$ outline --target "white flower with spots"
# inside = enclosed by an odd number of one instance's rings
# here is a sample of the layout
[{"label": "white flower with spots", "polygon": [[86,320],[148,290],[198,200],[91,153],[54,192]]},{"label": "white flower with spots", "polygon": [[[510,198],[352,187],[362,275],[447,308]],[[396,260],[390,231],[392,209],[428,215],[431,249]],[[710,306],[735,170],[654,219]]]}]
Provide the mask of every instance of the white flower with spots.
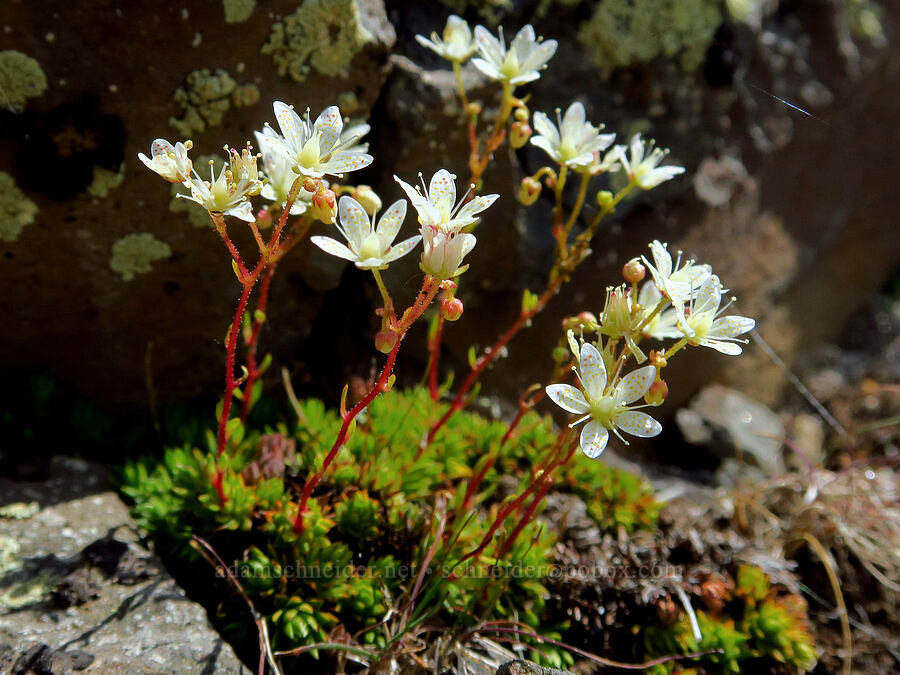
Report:
[{"label": "white flower with spots", "polygon": [[755,321],[749,318],[735,315],[719,316],[727,307],[720,309],[722,288],[719,278],[713,274],[704,281],[686,314],[686,322],[691,332],[683,331],[691,346],[706,346],[727,355],[741,355],[742,349],[738,343],[744,343],[748,341],[735,337],[751,330],[755,327]]},{"label": "white flower with spots", "polygon": [[183,183],[190,180],[192,168],[192,161],[187,157],[193,143],[189,140],[183,143],[177,142],[174,146],[166,140],[161,138],[153,141],[151,145],[151,158],[140,152],[137,157],[149,168],[168,181],[174,183]]},{"label": "white flower with spots", "polygon": [[[614,150],[618,156],[619,161],[631,180],[644,190],[648,190],[684,172],[684,167],[672,165],[666,166],[658,166],[668,153],[668,151],[654,146],[655,144],[653,140],[646,143],[641,139],[640,134],[636,134],[632,139],[629,147],[622,145],[615,146]],[[626,149],[630,149],[630,158],[625,154]]]},{"label": "white flower with spots", "polygon": [[532,25],[525,25],[514,38],[507,49],[501,27],[498,40],[485,27],[478,25],[474,32],[478,50],[481,57],[472,60],[473,65],[488,77],[514,86],[537,80],[540,76],[539,71],[544,68],[549,60],[555,53],[558,45],[557,41],[536,39]]},{"label": "white flower with spots", "polygon": [[278,134],[267,124],[263,134],[272,139],[272,144],[288,159],[295,171],[314,178],[320,178],[325,175],[340,176],[345,173],[361,169],[372,163],[372,156],[352,146],[359,138],[342,138],[343,123],[338,106],[330,106],[321,113],[314,123],[310,122],[309,110],[302,119],[289,105],[276,100],[273,106],[282,134]]},{"label": "white flower with spots", "polygon": [[475,236],[469,233],[449,232],[423,225],[421,229],[423,241],[423,252],[420,266],[423,271],[438,280],[451,279],[463,273],[468,269],[468,265],[462,265],[462,260],[472,249],[477,241]]},{"label": "white flower with spots", "polygon": [[428,188],[423,185],[415,188],[395,175],[394,178],[408,196],[418,213],[418,218],[423,228],[430,228],[434,231],[440,230],[445,233],[456,233],[479,220],[478,214],[488,208],[500,195],[494,194],[475,197],[465,204],[465,196],[457,204],[456,199],[457,192],[455,182],[456,176],[445,169],[441,169],[433,175]]},{"label": "white flower with spots", "polygon": [[702,284],[711,274],[711,266],[704,264],[698,265],[692,260],[686,260],[682,266],[680,251],[673,267],[672,257],[667,249],[667,244],[654,240],[649,246],[655,263],[650,263],[646,257],[642,256],[643,263],[650,269],[653,280],[657,288],[662,295],[670,300],[674,309],[677,326],[688,336],[692,335],[685,319],[684,304],[697,294]]},{"label": "white flower with spots", "polygon": [[370,220],[363,207],[354,199],[348,196],[342,196],[338,202],[340,225],[334,223],[348,243],[347,247],[333,239],[322,236],[315,236],[310,239],[315,245],[331,255],[351,261],[360,269],[384,269],[392,262],[407,254],[418,244],[423,237],[416,235],[394,246],[393,243],[406,216],[407,204],[403,198],[392,204],[378,221],[377,227],[374,226],[374,217]]},{"label": "white flower with spots", "polygon": [[[261,191],[260,195],[265,199],[276,203],[283,207],[286,203],[289,192],[295,180],[302,177],[293,171],[291,162],[280,150],[276,145],[273,137],[258,131],[254,131],[255,136],[262,155],[263,169],[267,180]],[[305,212],[313,195],[301,190],[290,211],[290,215],[299,215]]]},{"label": "white flower with spots", "polygon": [[653,366],[646,366],[630,373],[617,382],[609,382],[602,355],[591,343],[584,343],[581,347],[576,372],[582,384],[582,389],[566,384],[554,384],[546,387],[547,394],[556,404],[566,410],[584,416],[569,425],[574,426],[588,420],[580,435],[580,447],[589,458],[597,458],[607,446],[610,430],[627,445],[627,441],[619,434],[620,430],[631,435],[641,437],[654,437],[662,431],[661,425],[650,416],[637,410],[640,406],[628,406],[645,395],[655,379],[657,369]]},{"label": "white flower with spots", "polygon": [[[643,336],[659,340],[668,339],[679,339],[683,337],[683,333],[678,329],[676,311],[671,306],[662,310],[650,319],[641,331]],[[657,306],[664,298],[651,279],[642,285],[638,294],[638,302],[644,310],[645,315],[652,313]]]},{"label": "white flower with spots", "polygon": [[199,204],[212,214],[221,213],[236,217],[247,222],[255,222],[255,217],[248,197],[259,194],[263,186],[256,170],[256,158],[247,150],[239,156],[235,151],[231,151],[231,164],[223,166],[217,178],[211,160],[210,165],[211,181],[203,181],[195,171],[195,177],[184,182],[185,186],[190,187],[191,195],[178,194],[177,197],[188,199]]},{"label": "white flower with spots", "polygon": [[476,48],[470,27],[466,21],[457,15],[451,15],[448,19],[444,29],[442,39],[436,32],[432,32],[430,40],[421,35],[415,36],[418,43],[448,60],[459,63],[466,61],[474,52]]},{"label": "white flower with spots", "polygon": [[585,169],[594,164],[595,154],[604,150],[612,144],[616,134],[599,134],[601,127],[596,127],[585,120],[585,108],[579,101],[571,104],[562,117],[557,109],[557,124],[553,123],[544,112],[535,112],[533,116],[534,127],[538,134],[531,137],[530,142],[543,150],[558,164],[577,169]]}]

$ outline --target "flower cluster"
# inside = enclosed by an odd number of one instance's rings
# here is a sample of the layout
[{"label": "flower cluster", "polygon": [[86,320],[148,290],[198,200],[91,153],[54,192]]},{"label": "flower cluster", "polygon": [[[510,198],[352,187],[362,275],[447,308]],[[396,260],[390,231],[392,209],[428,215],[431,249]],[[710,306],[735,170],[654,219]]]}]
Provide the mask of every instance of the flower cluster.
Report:
[{"label": "flower cluster", "polygon": [[[191,140],[173,145],[162,138],[152,142],[150,159],[142,153],[137,156],[149,168],[170,182],[183,184],[191,193],[177,195],[199,204],[212,214],[230,215],[248,222],[256,221],[248,197],[258,195],[283,207],[296,180],[301,177],[316,179],[315,187],[327,187],[327,182],[321,180],[325,175],[337,176],[369,166],[373,158],[367,152],[367,144],[359,144],[359,140],[370,130],[367,124],[354,125],[346,130],[337,106],[327,107],[314,122],[310,123],[309,110],[302,119],[288,104],[276,100],[273,106],[281,131],[281,135],[266,124],[263,130],[253,132],[262,154],[254,156],[249,145],[240,152],[227,148],[230,163],[216,176],[212,170],[209,181],[203,180],[193,167],[187,153],[192,147]],[[293,216],[302,213],[309,207],[315,193],[308,190],[301,190],[291,209]],[[257,160],[262,157],[262,172],[257,168]]]},{"label": "flower cluster", "polygon": [[[705,346],[727,355],[739,355],[746,340],[737,337],[754,329],[754,319],[735,315],[722,316],[728,306],[720,308],[723,287],[708,265],[682,260],[680,252],[674,264],[666,244],[655,240],[649,245],[653,262],[633,260],[622,269],[627,284],[607,290],[606,303],[598,321],[591,316],[577,321],[581,329],[597,333],[596,345],[586,341],[579,346],[571,329],[566,335],[576,362],[575,371],[581,384],[580,388],[567,384],[554,384],[546,387],[546,393],[555,403],[567,411],[583,415],[570,426],[589,420],[581,432],[580,442],[583,452],[593,459],[605,449],[611,432],[623,440],[619,431],[635,436],[651,437],[661,433],[661,424],[636,408],[661,404],[669,388],[661,377],[661,369],[685,346]],[[622,371],[630,356],[640,363],[648,360],[637,344],[643,339],[677,340],[668,350],[651,352],[651,363],[622,376]],[[652,276],[637,290],[647,268]],[[631,405],[642,397],[646,403],[640,406]],[[620,341],[626,344],[617,352]]]}]

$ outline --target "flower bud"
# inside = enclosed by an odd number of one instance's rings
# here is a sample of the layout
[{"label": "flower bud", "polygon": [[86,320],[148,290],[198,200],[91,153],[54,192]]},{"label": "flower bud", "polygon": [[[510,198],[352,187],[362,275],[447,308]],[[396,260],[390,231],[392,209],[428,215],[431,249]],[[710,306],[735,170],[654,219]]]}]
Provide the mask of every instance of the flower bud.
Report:
[{"label": "flower bud", "polygon": [[560,364],[566,363],[569,360],[570,356],[569,350],[564,347],[558,347],[553,348],[552,354],[552,358],[555,363]]},{"label": "flower bud", "polygon": [[331,189],[321,186],[312,198],[311,213],[325,224],[333,224],[337,215],[337,202],[335,194]]},{"label": "flower bud", "polygon": [[623,285],[615,288],[607,288],[607,295],[603,311],[600,318],[603,333],[615,339],[620,339],[630,333],[632,325],[632,311],[631,300],[629,296],[629,289]]},{"label": "flower bud", "polygon": [[517,121],[512,124],[510,131],[510,144],[514,149],[518,149],[524,146],[532,134],[532,128],[525,122]]},{"label": "flower bud", "polygon": [[476,102],[472,102],[467,106],[466,113],[470,116],[476,116],[480,114],[482,110],[482,105]]},{"label": "flower bud", "polygon": [[529,113],[527,108],[523,106],[520,106],[515,108],[513,115],[515,120],[521,122],[527,122],[529,117]]},{"label": "flower bud", "polygon": [[386,354],[391,352],[397,342],[397,334],[391,330],[382,330],[377,333],[374,340],[376,349],[380,352]]},{"label": "flower bud", "polygon": [[462,301],[454,297],[452,298],[444,298],[441,302],[440,306],[441,316],[447,321],[453,322],[458,320],[462,316],[464,309]]},{"label": "flower bud", "polygon": [[541,186],[539,182],[532,177],[528,176],[528,177],[523,178],[518,196],[519,201],[525,206],[529,206],[535,203],[541,192]]},{"label": "flower bud", "polygon": [[598,192],[596,196],[596,201],[597,205],[601,210],[605,210],[612,207],[612,203],[614,199],[614,195],[609,191],[604,190]]},{"label": "flower bud", "polygon": [[658,379],[653,382],[653,383],[643,398],[647,404],[657,406],[662,404],[668,394],[668,387],[664,380]]},{"label": "flower bud", "polygon": [[359,185],[351,192],[351,197],[359,203],[370,217],[380,210],[382,206],[382,201],[370,186],[366,185]]},{"label": "flower bud", "polygon": [[626,282],[633,284],[642,281],[644,278],[646,273],[646,269],[639,258],[634,258],[625,264],[622,270],[622,275]]}]

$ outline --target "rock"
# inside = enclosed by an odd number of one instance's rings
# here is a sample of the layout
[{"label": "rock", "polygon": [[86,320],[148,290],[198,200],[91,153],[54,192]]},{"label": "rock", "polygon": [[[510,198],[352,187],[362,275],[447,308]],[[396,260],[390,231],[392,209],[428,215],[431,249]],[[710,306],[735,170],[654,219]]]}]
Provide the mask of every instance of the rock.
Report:
[{"label": "rock", "polygon": [[[23,484],[0,479],[0,502],[35,500],[43,508],[28,518],[0,519],[0,672],[20,673],[125,672],[140,675],[181,672],[249,673],[231,649],[212,628],[203,609],[189,599],[168,574],[159,560],[140,543],[125,504],[99,480],[85,481],[86,475],[103,476],[97,465],[54,458],[47,482]],[[61,492],[57,485],[65,480],[69,489]]]},{"label": "rock", "polygon": [[552,668],[543,667],[529,661],[523,660],[515,660],[504,664],[497,669],[496,675],[575,675],[569,671]]},{"label": "rock", "polygon": [[739,453],[753,458],[758,466],[771,475],[783,470],[781,447],[785,432],[784,425],[779,417],[769,409],[739,392],[714,383],[703,389],[691,403],[689,408],[680,409],[674,417],[684,438],[688,443],[704,446],[722,459]]}]

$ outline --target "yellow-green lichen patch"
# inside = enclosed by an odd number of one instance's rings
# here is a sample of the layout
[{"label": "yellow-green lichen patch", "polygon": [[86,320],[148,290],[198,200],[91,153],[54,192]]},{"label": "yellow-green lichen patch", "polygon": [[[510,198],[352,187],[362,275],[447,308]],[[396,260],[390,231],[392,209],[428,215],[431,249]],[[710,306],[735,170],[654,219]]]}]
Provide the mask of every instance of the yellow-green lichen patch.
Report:
[{"label": "yellow-green lichen patch", "polygon": [[12,584],[0,593],[0,610],[13,611],[41,602],[49,597],[51,593],[59,584],[61,580],[60,576],[46,569],[39,571],[36,575]]},{"label": "yellow-green lichen patch", "polygon": [[357,0],[306,0],[295,11],[273,24],[269,40],[261,49],[262,53],[271,55],[281,75],[288,75],[296,81],[304,81],[311,68],[324,75],[333,77],[344,74],[352,59],[372,37],[362,24]]},{"label": "yellow-green lichen patch", "polygon": [[87,190],[88,194],[100,198],[106,197],[110,191],[118,187],[122,182],[124,177],[125,166],[123,162],[118,172],[112,171],[100,166],[94,166],[93,173],[93,179]]},{"label": "yellow-green lichen patch", "polygon": [[26,519],[30,518],[40,510],[40,503],[33,501],[31,502],[17,502],[8,504],[0,507],[0,518],[19,519]]},{"label": "yellow-green lichen patch", "polygon": [[221,124],[225,114],[232,106],[241,107],[255,104],[260,96],[258,89],[254,84],[239,85],[226,70],[220,68],[213,72],[207,69],[193,71],[187,77],[184,86],[177,89],[173,99],[184,109],[184,115],[180,120],[170,116],[169,123],[181,136],[186,137],[201,133],[208,127]]},{"label": "yellow-green lichen patch", "polygon": [[47,87],[47,80],[37,60],[18,51],[12,50],[0,51],[0,104],[14,112],[21,112],[24,108],[26,98],[40,96]]},{"label": "yellow-green lichen patch", "polygon": [[125,236],[114,243],[112,249],[112,255],[109,262],[110,268],[114,271],[120,273],[125,281],[130,281],[136,275],[151,271],[153,262],[170,257],[172,253],[169,245],[157,239],[151,233],[133,233]]},{"label": "yellow-green lichen patch", "polygon": [[256,0],[223,0],[223,4],[225,19],[226,23],[238,23],[246,21],[252,14],[256,6]]},{"label": "yellow-green lichen patch", "polygon": [[[188,192],[182,184],[172,184],[170,189],[171,199],[169,206],[169,210],[174,213],[184,213],[192,226],[199,228],[210,227],[212,223],[209,214],[203,207],[192,201],[177,197],[178,194],[187,194]],[[214,172],[217,176],[224,165],[224,159],[217,155],[207,154],[198,156],[194,160],[194,167],[203,180],[209,180],[210,174],[210,162],[211,160]]]},{"label": "yellow-green lichen patch", "polygon": [[37,205],[26,197],[17,187],[12,176],[5,172],[0,171],[0,241],[15,241],[25,226],[34,222],[35,216],[38,210]]},{"label": "yellow-green lichen patch", "polygon": [[592,16],[579,27],[578,38],[598,67],[605,68],[623,67],[646,62],[658,57],[680,57],[682,65],[688,71],[700,65],[713,36],[722,19],[720,0],[606,0],[597,5]]}]

